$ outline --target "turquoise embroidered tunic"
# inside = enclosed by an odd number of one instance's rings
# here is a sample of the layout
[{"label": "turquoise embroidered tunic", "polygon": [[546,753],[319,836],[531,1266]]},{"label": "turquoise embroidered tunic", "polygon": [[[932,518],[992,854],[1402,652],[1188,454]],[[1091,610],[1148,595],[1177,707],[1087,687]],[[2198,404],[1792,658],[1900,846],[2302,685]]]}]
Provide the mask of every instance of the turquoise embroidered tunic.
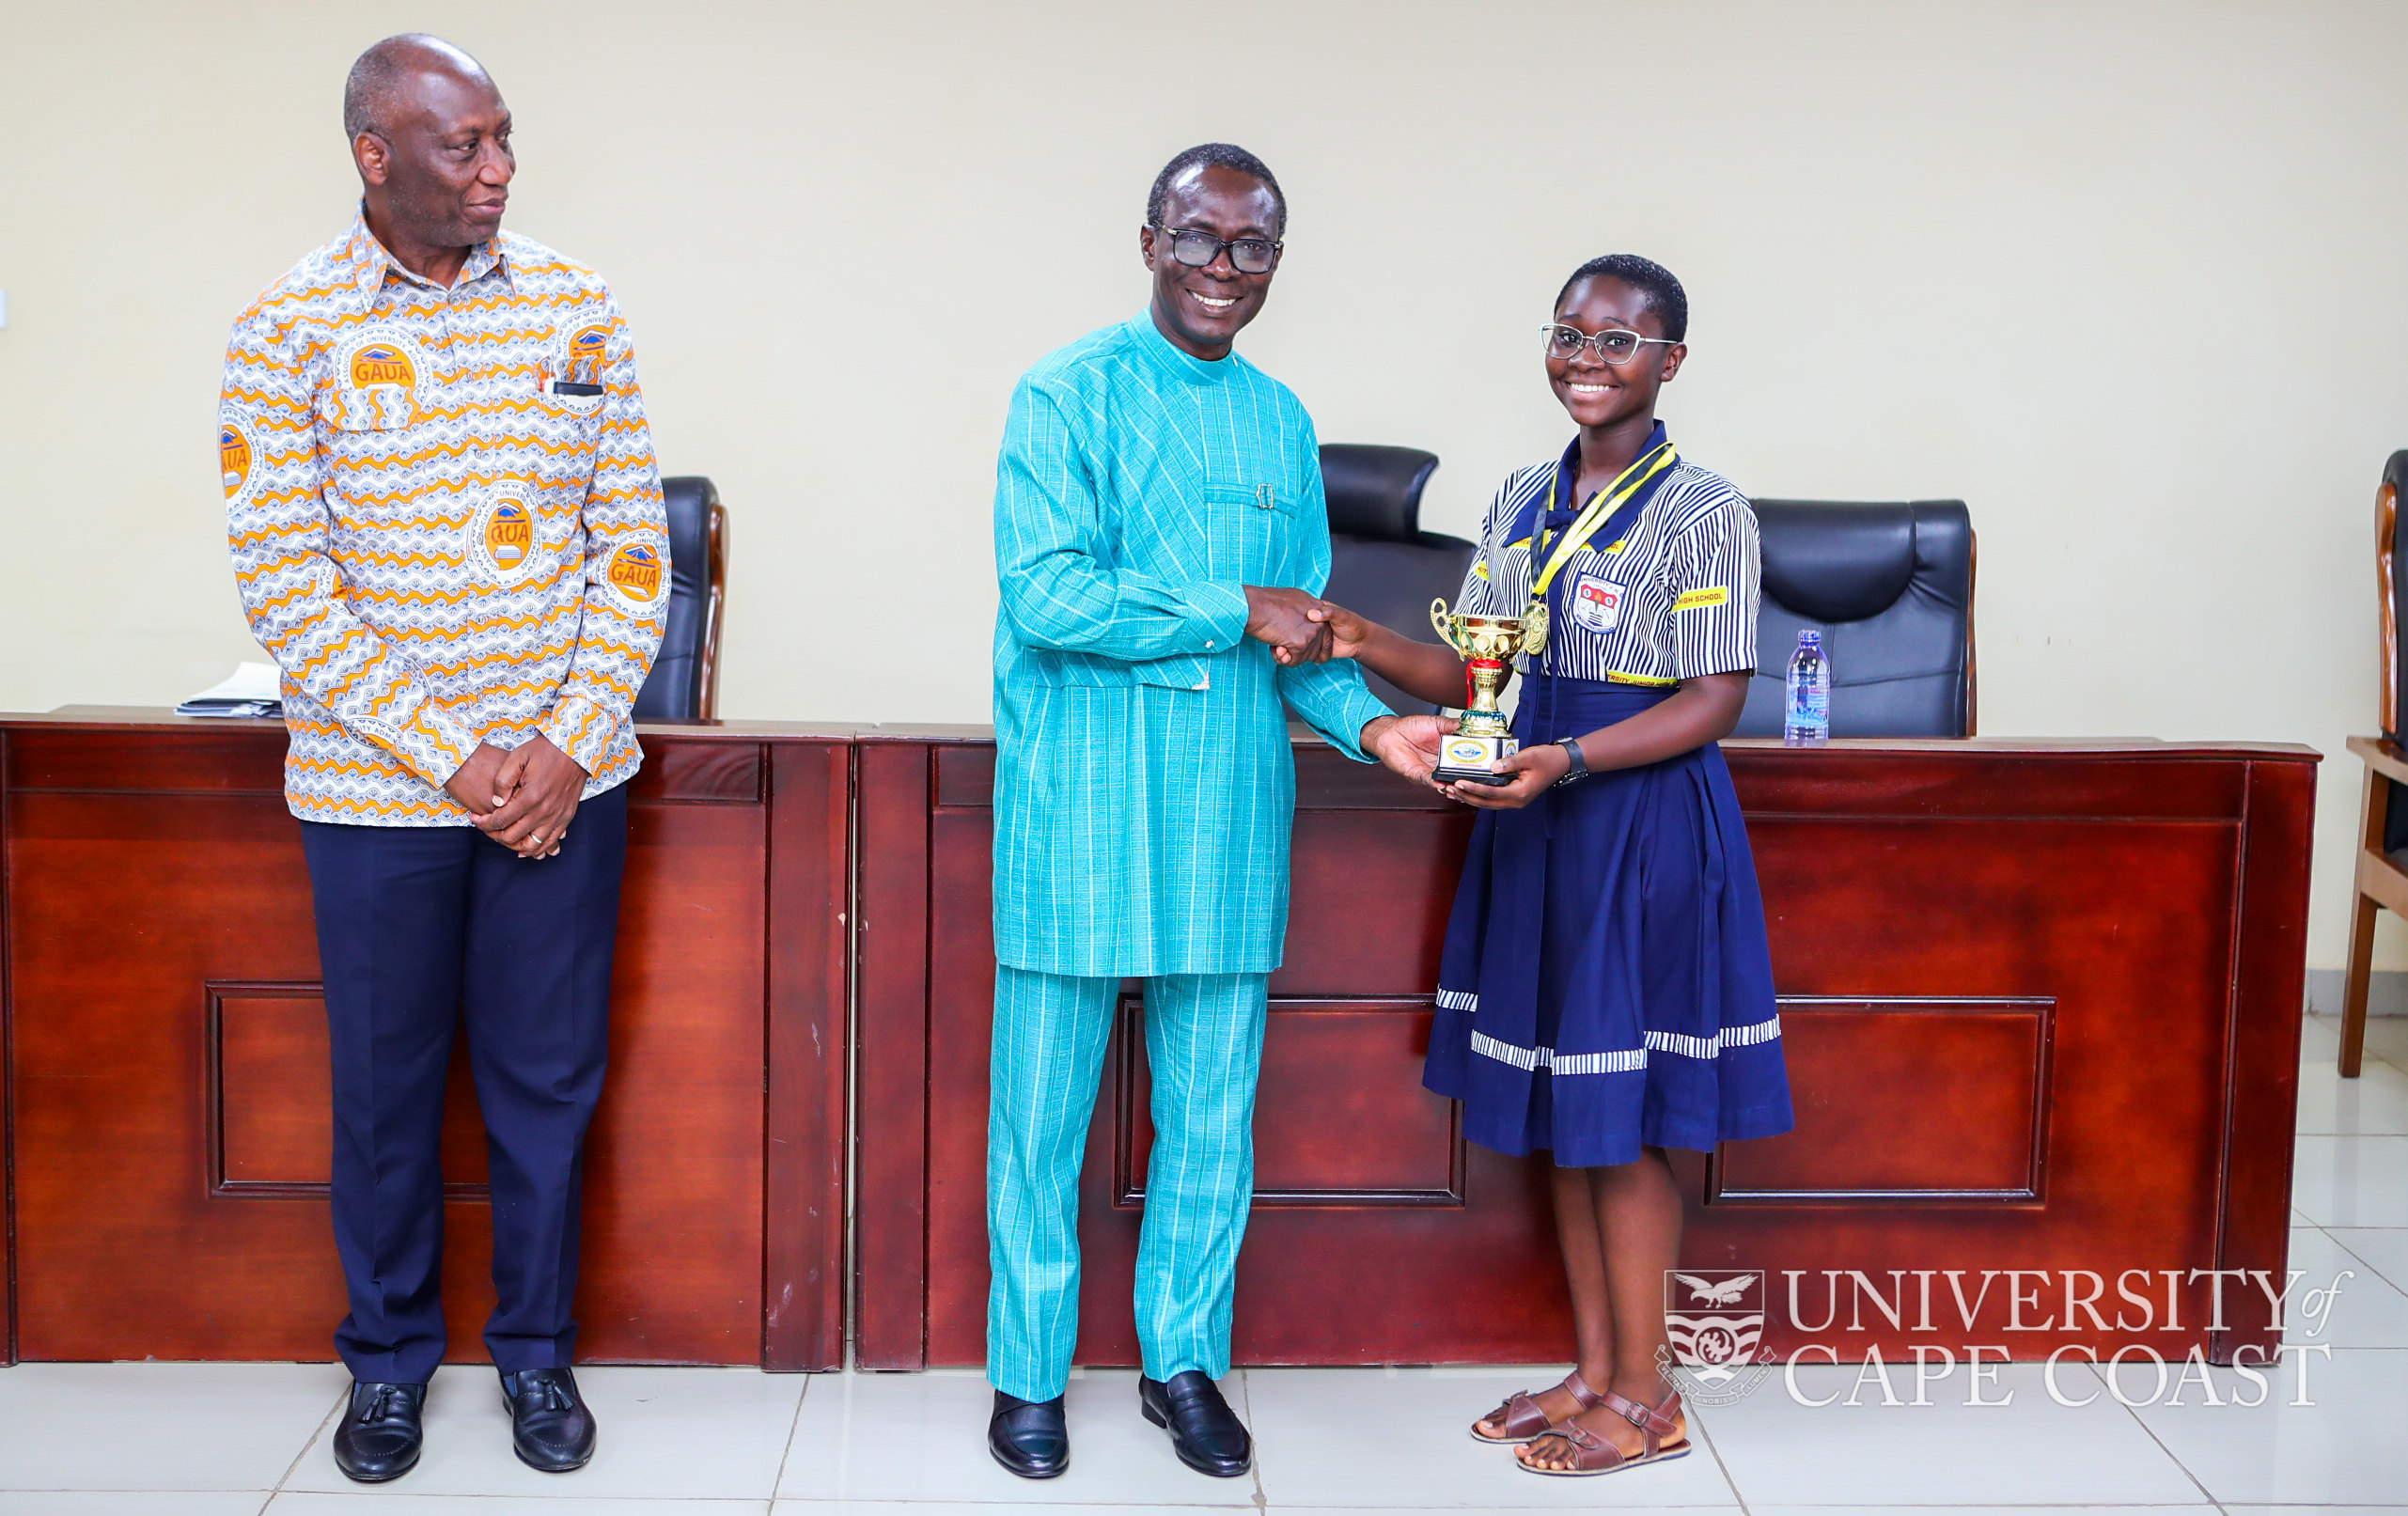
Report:
[{"label": "turquoise embroidered tunic", "polygon": [[995,539],[1001,599],[993,650],[998,762],[994,785],[993,923],[997,961],[1017,968],[1080,977],[1270,972],[1280,964],[1287,916],[1294,776],[1283,700],[1350,758],[1369,762],[1357,741],[1364,724],[1386,712],[1350,660],[1282,669],[1266,645],[1246,637],[1245,585],[1322,590],[1330,551],[1315,429],[1294,393],[1235,354],[1208,363],[1175,349],[1143,314],[1051,353],[1024,374],[1013,396],[998,468]]}]

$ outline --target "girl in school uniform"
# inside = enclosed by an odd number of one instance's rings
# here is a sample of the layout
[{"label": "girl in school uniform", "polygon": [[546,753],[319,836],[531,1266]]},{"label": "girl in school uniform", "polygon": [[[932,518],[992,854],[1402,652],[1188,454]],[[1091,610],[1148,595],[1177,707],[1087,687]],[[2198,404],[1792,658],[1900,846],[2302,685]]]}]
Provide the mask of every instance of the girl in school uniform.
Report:
[{"label": "girl in school uniform", "polygon": [[[1449,797],[1479,810],[1446,943],[1425,1084],[1462,1103],[1465,1134],[1508,1155],[1551,1151],[1555,1208],[1576,1326],[1577,1367],[1558,1386],[1514,1396],[1471,1427],[1477,1440],[1512,1446],[1524,1470],[1552,1476],[1596,1475],[1684,1455],[1691,1446],[1668,1364],[1665,1274],[1676,1266],[1683,1207],[1665,1151],[1777,1133],[1792,1125],[1760,900],[1746,834],[1717,742],[1735,728],[1756,658],[1759,543],[1750,505],[1730,483],[1681,457],[1654,415],[1657,395],[1685,358],[1686,297],[1676,278],[1650,259],[1620,254],[1585,263],[1564,287],[1544,334],[1546,378],[1579,432],[1562,455],[1513,473],[1493,500],[1458,611],[1516,617],[1543,603],[1551,625],[1543,650],[1515,660],[1524,680],[1513,725],[1520,750],[1496,765],[1501,784],[1445,784]],[[1460,656],[1331,607],[1335,648],[1417,696],[1448,706],[1464,702],[1465,668]]]}]

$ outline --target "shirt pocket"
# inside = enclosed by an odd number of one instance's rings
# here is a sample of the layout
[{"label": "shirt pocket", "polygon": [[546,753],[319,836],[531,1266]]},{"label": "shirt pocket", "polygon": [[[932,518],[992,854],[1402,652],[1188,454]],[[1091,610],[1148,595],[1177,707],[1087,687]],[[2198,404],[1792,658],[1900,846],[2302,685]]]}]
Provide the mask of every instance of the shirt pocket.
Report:
[{"label": "shirt pocket", "polygon": [[1290,562],[1297,522],[1297,503],[1292,492],[1276,485],[1211,485],[1205,491],[1210,546],[1208,578],[1263,586],[1284,585],[1291,576]]}]

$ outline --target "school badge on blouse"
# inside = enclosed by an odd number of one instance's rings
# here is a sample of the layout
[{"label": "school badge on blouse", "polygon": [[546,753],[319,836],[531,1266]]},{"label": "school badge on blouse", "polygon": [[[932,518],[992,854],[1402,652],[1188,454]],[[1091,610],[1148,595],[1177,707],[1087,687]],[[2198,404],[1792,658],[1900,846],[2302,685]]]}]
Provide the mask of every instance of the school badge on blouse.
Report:
[{"label": "school badge on blouse", "polygon": [[1546,610],[1535,604],[1530,615],[1521,618],[1468,616],[1450,612],[1443,598],[1432,602],[1430,617],[1442,641],[1468,661],[1469,699],[1457,732],[1443,739],[1435,776],[1441,782],[1467,782],[1502,787],[1511,778],[1493,772],[1492,764],[1519,750],[1498,703],[1510,657],[1542,651],[1546,638]]}]

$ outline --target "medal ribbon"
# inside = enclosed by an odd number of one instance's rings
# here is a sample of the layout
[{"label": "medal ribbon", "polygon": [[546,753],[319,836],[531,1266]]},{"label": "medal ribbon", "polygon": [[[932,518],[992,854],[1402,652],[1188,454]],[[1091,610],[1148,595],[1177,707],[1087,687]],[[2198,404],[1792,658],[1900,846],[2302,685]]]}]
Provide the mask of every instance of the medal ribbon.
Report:
[{"label": "medal ribbon", "polygon": [[[1630,522],[1622,518],[1625,508],[1645,506],[1643,495],[1677,462],[1679,456],[1659,427],[1653,444],[1593,497],[1572,523],[1551,541],[1542,534],[1543,508],[1534,515],[1529,539],[1532,572],[1530,601],[1545,604],[1553,580],[1571,558],[1609,522],[1626,531]],[[1550,504],[1569,489],[1560,461],[1546,495]]]}]

